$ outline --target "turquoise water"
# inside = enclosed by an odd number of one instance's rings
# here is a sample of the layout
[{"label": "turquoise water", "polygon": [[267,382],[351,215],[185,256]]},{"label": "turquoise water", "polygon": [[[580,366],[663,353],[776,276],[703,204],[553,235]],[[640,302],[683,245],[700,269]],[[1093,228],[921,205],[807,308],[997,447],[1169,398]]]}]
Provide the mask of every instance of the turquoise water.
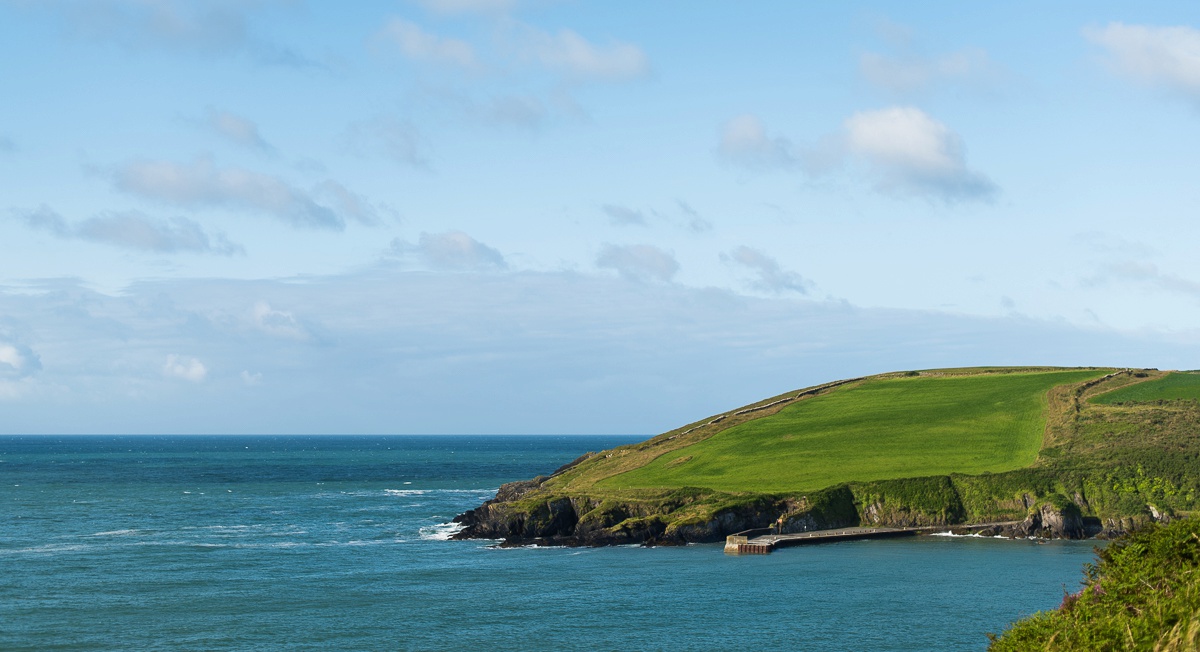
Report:
[{"label": "turquoise water", "polygon": [[719,544],[675,548],[497,549],[486,542],[445,540],[452,516],[491,497],[500,483],[551,471],[583,453],[637,440],[621,437],[17,437],[0,437],[0,650],[146,649],[435,650],[477,647],[496,649],[703,650],[744,646],[822,650],[983,650],[987,632],[1001,631],[1012,619],[1059,604],[1064,586],[1075,591],[1093,545],[939,537],[852,542],[783,550],[769,556],[727,557]]}]

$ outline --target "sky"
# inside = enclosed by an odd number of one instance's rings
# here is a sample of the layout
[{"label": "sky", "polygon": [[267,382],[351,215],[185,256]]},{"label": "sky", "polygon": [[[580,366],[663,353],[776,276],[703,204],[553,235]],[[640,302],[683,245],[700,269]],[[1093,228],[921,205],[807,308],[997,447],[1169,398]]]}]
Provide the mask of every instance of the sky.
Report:
[{"label": "sky", "polygon": [[1034,365],[1200,368],[1200,182],[1200,6],[1193,2],[833,3],[672,1],[629,3],[540,0],[0,0],[0,433],[304,433],[653,434],[791,389],[869,373],[957,366]]}]

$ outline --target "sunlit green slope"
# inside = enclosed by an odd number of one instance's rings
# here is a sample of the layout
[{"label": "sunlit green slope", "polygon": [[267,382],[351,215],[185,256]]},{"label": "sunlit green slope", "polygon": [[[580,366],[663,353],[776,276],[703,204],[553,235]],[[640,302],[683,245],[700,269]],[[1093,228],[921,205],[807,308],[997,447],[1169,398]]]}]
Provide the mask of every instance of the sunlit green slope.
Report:
[{"label": "sunlit green slope", "polygon": [[693,486],[722,491],[788,492],[818,489],[840,483],[963,473],[1003,472],[1032,465],[1043,443],[1048,391],[1053,387],[1100,377],[1109,371],[1090,369],[960,375],[924,372],[921,376],[874,377],[795,402],[773,414],[733,426],[699,442],[666,452],[641,467],[604,478],[596,488],[627,489]]}]

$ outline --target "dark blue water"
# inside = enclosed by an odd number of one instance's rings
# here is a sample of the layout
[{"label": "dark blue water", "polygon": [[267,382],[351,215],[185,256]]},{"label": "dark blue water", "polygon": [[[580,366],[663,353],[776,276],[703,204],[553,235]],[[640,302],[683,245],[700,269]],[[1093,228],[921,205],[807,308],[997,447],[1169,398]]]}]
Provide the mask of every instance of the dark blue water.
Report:
[{"label": "dark blue water", "polygon": [[936,537],[844,543],[784,550],[768,556],[730,557],[716,544],[679,548],[497,549],[484,542],[446,541],[450,518],[492,496],[500,483],[549,472],[583,453],[637,440],[621,437],[0,437],[0,650],[200,649],[377,650],[511,649],[702,650],[737,647],[830,650],[979,650],[1012,619],[1059,604],[1064,586],[1075,590],[1092,544]]}]

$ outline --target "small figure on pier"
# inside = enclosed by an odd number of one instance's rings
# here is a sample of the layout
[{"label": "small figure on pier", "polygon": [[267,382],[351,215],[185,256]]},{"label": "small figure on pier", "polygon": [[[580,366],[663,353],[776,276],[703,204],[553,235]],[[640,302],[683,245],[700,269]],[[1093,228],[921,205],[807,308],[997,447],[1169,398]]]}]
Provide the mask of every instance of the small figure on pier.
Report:
[{"label": "small figure on pier", "polygon": [[776,527],[776,535],[782,535],[782,530],[784,521],[784,517],[780,516],[776,521],[775,525]]}]

